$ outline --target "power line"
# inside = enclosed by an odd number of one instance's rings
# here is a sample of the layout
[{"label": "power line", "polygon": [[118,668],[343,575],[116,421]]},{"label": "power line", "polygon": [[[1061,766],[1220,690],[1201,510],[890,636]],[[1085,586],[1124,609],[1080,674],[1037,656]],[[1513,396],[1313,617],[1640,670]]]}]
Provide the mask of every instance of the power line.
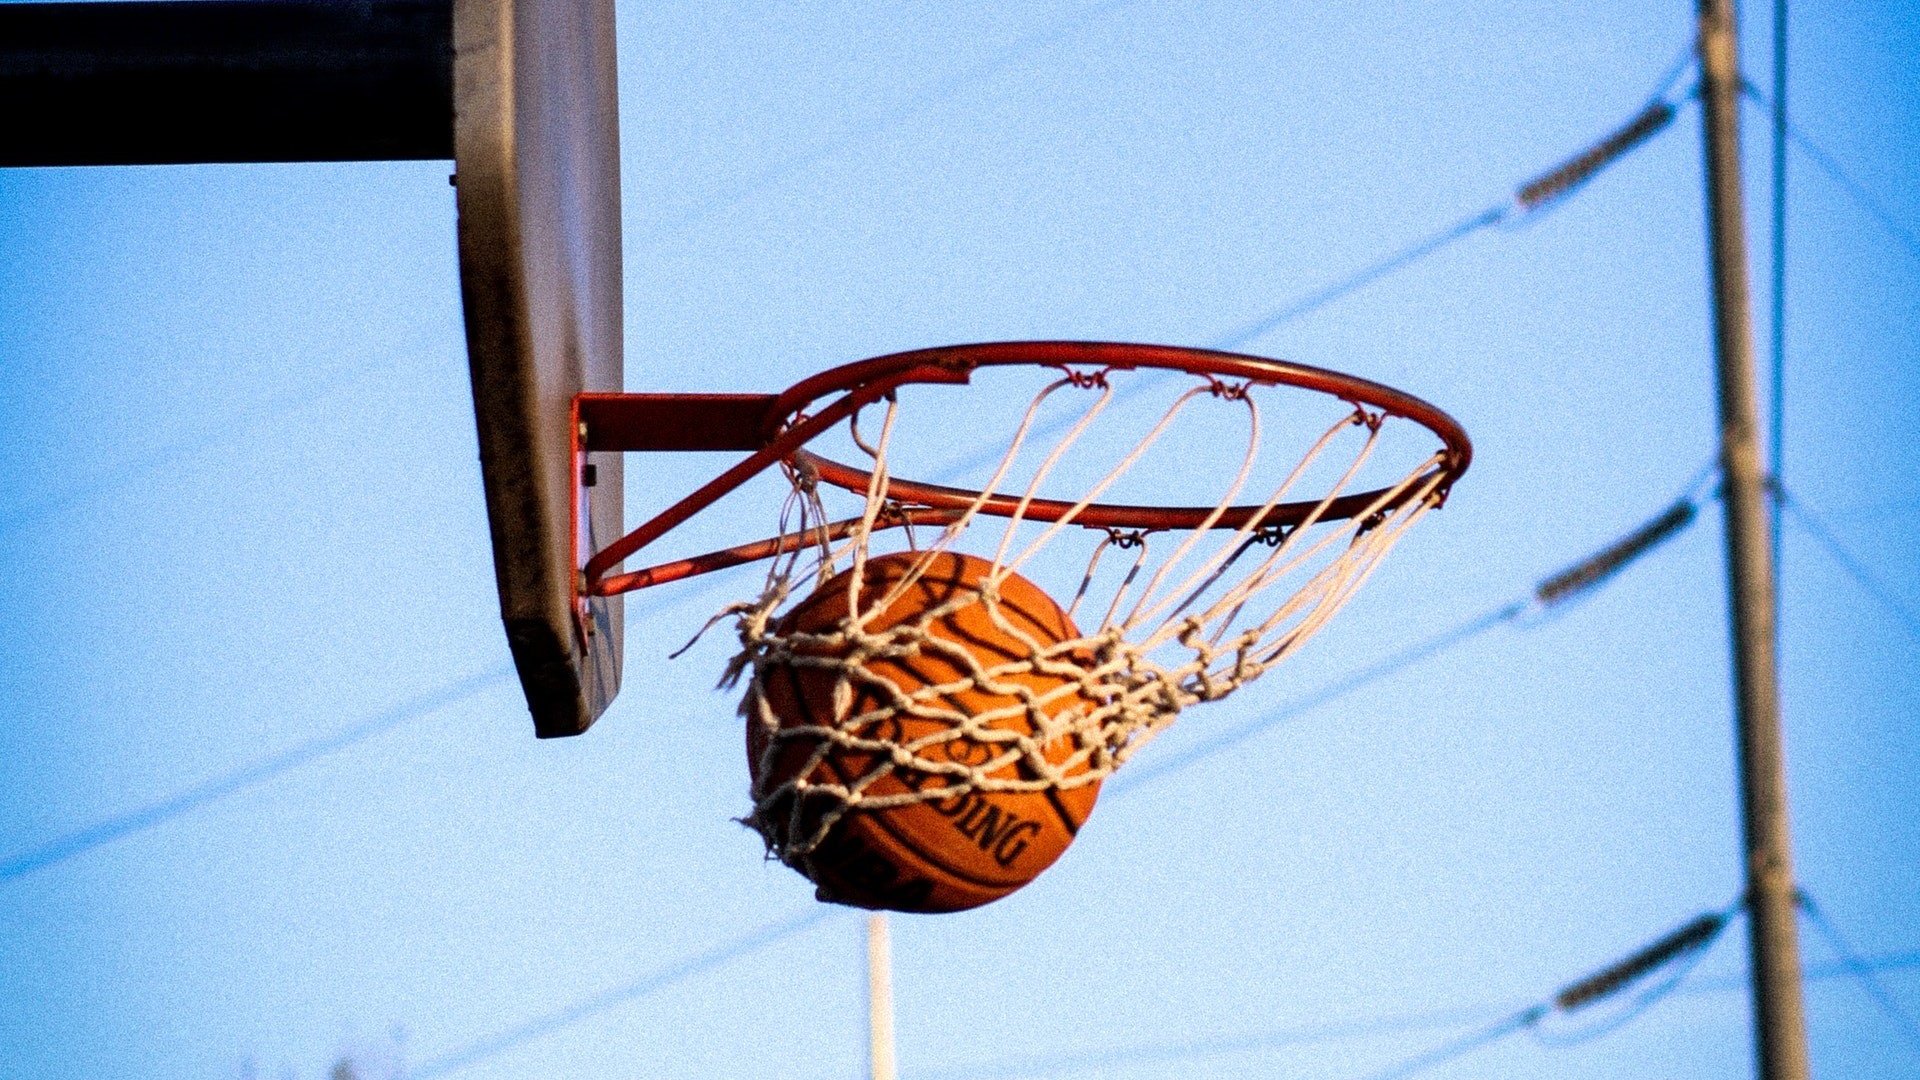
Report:
[{"label": "power line", "polygon": [[[1533,1030],[1554,1013],[1569,1014],[1621,991],[1675,960],[1695,962],[1717,938],[1738,905],[1700,916],[1611,965],[1562,989],[1550,998],[1484,1021],[1486,1007],[1459,1007],[1288,1028],[1245,1035],[1110,1050],[936,1070],[926,1074],[929,1080],[1006,1080],[1136,1064],[1148,1061],[1171,1061],[1295,1045],[1375,1037],[1465,1023],[1481,1024],[1473,1031],[1368,1076],[1368,1080],[1401,1080],[1464,1056],[1523,1030]],[[1645,1008],[1637,1003],[1633,1015]]]},{"label": "power line", "polygon": [[[1834,181],[1865,211],[1872,217],[1911,255],[1920,259],[1920,237],[1902,223],[1887,209],[1829,153],[1823,149],[1789,119],[1783,119],[1787,139]],[[1749,82],[1743,85],[1746,97],[1758,107],[1771,111],[1775,108],[1770,97]]]},{"label": "power line", "polygon": [[304,385],[271,397],[250,409],[240,412],[215,429],[186,435],[132,460],[113,463],[109,472],[65,486],[52,494],[0,513],[0,536],[22,529],[67,507],[93,499],[255,430],[267,421],[305,407],[316,404],[370,376],[396,367],[400,358],[387,358],[344,368],[316,385]]},{"label": "power line", "polygon": [[[926,87],[885,115],[850,130],[814,150],[786,160],[758,174],[739,189],[667,222],[660,233],[672,233],[740,202],[788,176],[826,161],[853,145],[886,132],[920,112],[951,99],[970,84],[1004,70],[1034,50],[1077,33],[1095,20],[1137,0],[1108,0],[1071,13],[1026,36],[986,61]],[[0,536],[48,517],[59,509],[103,495],[178,461],[222,445],[272,419],[302,408],[396,365],[394,358],[348,368],[322,384],[275,396],[235,416],[218,428],[186,436],[130,462],[119,463],[111,472],[0,515]]]},{"label": "power line", "polygon": [[[1579,1046],[1610,1034],[1637,1019],[1663,1000],[1677,992],[1683,982],[1706,956],[1707,948],[1720,931],[1731,911],[1703,916],[1615,967],[1585,981],[1589,983],[1613,980],[1606,988],[1605,993],[1671,962],[1674,969],[1668,977],[1639,994],[1623,1009],[1597,1023],[1576,1030],[1558,1033],[1535,1027],[1529,1031],[1536,1041],[1550,1048],[1563,1049]],[[1557,1002],[1564,1003],[1574,991],[1583,988],[1577,984],[1558,995]],[[1578,1008],[1586,1003],[1582,1000],[1571,1007]]]},{"label": "power line", "polygon": [[[1885,972],[1920,969],[1920,949],[1916,949],[1859,958],[1859,969],[1874,974]],[[1704,977],[1691,986],[1678,991],[1679,997],[1733,991],[1746,991],[1749,987],[1749,980],[1737,974],[1717,977]],[[1806,965],[1803,969],[1803,980],[1808,982],[1827,981],[1858,976],[1855,968],[1843,963],[1831,963],[1822,965]]]},{"label": "power line", "polygon": [[1210,347],[1230,351],[1241,347],[1286,323],[1291,322],[1434,254],[1483,229],[1508,219],[1512,210],[1511,204],[1502,203],[1472,215],[1381,260],[1341,280],[1305,295],[1272,312],[1226,334],[1210,343]]},{"label": "power line", "polygon": [[1008,1080],[1122,1067],[1156,1061],[1173,1062],[1198,1058],[1405,1033],[1479,1022],[1488,1010],[1484,1008],[1454,1008],[1281,1028],[1250,1034],[1186,1040],[1172,1043],[1128,1046],[1080,1053],[1047,1055],[1007,1061],[958,1066],[921,1071],[921,1080]]},{"label": "power line", "polygon": [[[1027,1080],[1155,1062],[1175,1062],[1189,1059],[1361,1039],[1471,1024],[1490,1025],[1516,1014],[1499,1012],[1495,1006],[1481,1005],[1408,1012],[1167,1043],[1131,1045],[1075,1054],[1065,1054],[937,1068],[922,1073],[923,1080]],[[1702,976],[1671,989],[1669,997],[1686,998],[1746,992],[1750,986],[1743,975]],[[1920,969],[1920,949],[1858,958],[1859,969],[1871,974]],[[1842,962],[1805,966],[1802,980],[1811,983],[1858,977],[1855,970]]]},{"label": "power line", "polygon": [[1920,1025],[1903,1009],[1877,977],[1874,969],[1855,952],[1810,894],[1803,889],[1797,895],[1799,906],[1808,919],[1827,941],[1847,973],[1853,977],[1881,1010],[1895,1025],[1912,1048],[1920,1052]]},{"label": "power line", "polygon": [[663,235],[676,233],[696,222],[738,204],[795,173],[826,161],[855,144],[875,139],[920,112],[954,98],[962,90],[1009,67],[1038,48],[1071,37],[1099,17],[1137,1],[1133,0],[1109,0],[1072,12],[1017,40],[1013,45],[978,64],[931,83],[888,112],[850,128],[811,151],[780,162],[756,174],[739,187],[666,221],[658,232]]},{"label": "power line", "polygon": [[1674,978],[1641,998],[1620,1017],[1575,1039],[1580,1042],[1607,1032],[1636,1017],[1667,994],[1710,947],[1742,905],[1738,902],[1702,915],[1600,971],[1567,986],[1548,999],[1529,1005],[1481,1030],[1412,1057],[1369,1076],[1368,1080],[1403,1080],[1476,1051],[1522,1030],[1535,1031],[1550,1015],[1574,1013],[1623,990],[1661,968],[1681,960],[1687,961]]},{"label": "power line", "polygon": [[1109,798],[1122,796],[1137,787],[1198,764],[1273,727],[1314,710],[1451,649],[1518,618],[1533,606],[1530,600],[1517,600],[1465,621],[1361,669],[1295,701],[1231,727],[1181,751],[1144,762],[1134,761],[1128,769],[1118,772],[1104,785]]},{"label": "power line", "polygon": [[[355,728],[316,740],[155,805],[72,834],[0,866],[0,880],[67,858],[119,837],[148,828],[364,740],[505,679],[510,670],[504,668],[414,699]],[[1515,203],[1490,210],[1297,303],[1241,332],[1255,337],[1283,321],[1300,316],[1418,260],[1487,225],[1511,218],[1517,205],[1526,213],[1564,197],[1604,167],[1669,124],[1674,108],[1663,102],[1643,113],[1599,145],[1519,190]],[[637,982],[519,1027],[504,1035],[431,1062],[421,1076],[438,1075],[658,989],[751,952],[836,913],[824,911],[764,929]],[[1529,602],[1493,613],[1493,621],[1478,620],[1426,646],[1418,646],[1361,672],[1369,682],[1467,639],[1534,606]],[[1330,689],[1331,695],[1301,705],[1302,711],[1360,686],[1350,680]],[[1581,591],[1619,569],[1616,565],[1580,587]],[[951,94],[958,85],[926,98],[931,103]],[[1123,0],[1089,10],[1088,15],[1120,6]],[[1174,770],[1163,766],[1140,780]],[[346,382],[361,377],[368,369],[351,373]],[[1558,603],[1558,599],[1540,598],[1539,603]],[[1028,44],[1045,39],[1037,34]]]},{"label": "power line", "polygon": [[[1773,76],[1771,209],[1770,394],[1770,475],[1775,486],[1784,483],[1785,361],[1786,204],[1787,185],[1788,0],[1775,0],[1773,11]],[[1780,508],[1777,502],[1771,508],[1771,545],[1773,566],[1780,566],[1781,552]]]},{"label": "power line", "polygon": [[1210,346],[1227,351],[1239,348],[1286,323],[1291,322],[1443,250],[1481,230],[1534,214],[1567,198],[1608,167],[1665,129],[1677,115],[1677,105],[1665,99],[1690,62],[1683,59],[1679,66],[1668,69],[1650,102],[1625,124],[1586,149],[1516,188],[1513,195],[1382,259],[1341,280],[1307,294],[1219,338]]},{"label": "power line", "polygon": [[[1296,321],[1397,272],[1404,270],[1492,226],[1516,222],[1564,201],[1605,169],[1668,127],[1677,114],[1678,106],[1666,98],[1693,62],[1690,46],[1668,67],[1647,104],[1626,123],[1586,149],[1515,188],[1512,195],[1332,283],[1305,294],[1206,343],[1209,349],[1235,351],[1285,324]],[[1128,400],[1175,376],[1168,371],[1153,371],[1133,380],[1115,394],[1115,400]],[[999,451],[982,451],[963,458],[943,470],[942,477],[950,480],[997,458]],[[1064,416],[1037,427],[1040,437],[1060,432],[1074,421]]]},{"label": "power line", "polygon": [[1784,488],[1775,488],[1775,503],[1797,522],[1862,589],[1902,623],[1910,633],[1920,638],[1920,619],[1845,546],[1825,523],[1817,517],[1799,500]]},{"label": "power line", "polygon": [[470,1066],[625,1003],[640,999],[783,941],[828,920],[851,915],[847,910],[818,906],[788,918],[765,925],[705,951],[657,969],[633,981],[592,996],[558,1010],[474,1042],[433,1059],[408,1073],[409,1080],[429,1080]]},{"label": "power line", "polygon": [[0,863],[0,881],[11,880],[77,856],[118,839],[155,828],[203,806],[253,788],[276,777],[379,735],[508,681],[512,673],[511,665],[503,665],[415,696],[353,727],[308,741],[134,811],[117,815],[43,844]]},{"label": "power line", "polygon": [[[1694,516],[1692,502],[1709,471],[1702,470],[1675,504],[1621,539],[1543,581],[1529,596],[1370,666],[1302,700],[1217,736],[1200,746],[1148,768],[1135,764],[1108,783],[1114,796],[1141,784],[1187,767],[1292,716],[1296,716],[1462,642],[1524,613],[1559,605],[1602,585],[1627,565],[1684,529]],[[771,924],[664,970],[673,977],[656,975],[593,997],[436,1060],[415,1076],[423,1078],[444,1074],[575,1023],[622,1002],[652,993],[697,971],[711,970],[839,912],[829,909]],[[1455,1014],[1427,1018],[1427,1027]]]},{"label": "power line", "polygon": [[[315,738],[260,761],[240,767],[136,811],[114,816],[46,843],[0,864],[0,883],[66,860],[124,837],[149,830],[209,804],[240,793],[300,767],[308,765],[427,716],[448,705],[510,680],[514,670],[510,661],[480,674],[463,677],[422,693],[352,727]],[[629,618],[681,607],[713,590],[719,582],[711,578],[707,583],[690,587],[672,599],[654,598],[629,606]]]},{"label": "power line", "polygon": [[1368,1080],[1401,1080],[1467,1055],[1538,1023],[1551,1011],[1550,1005],[1536,1004],[1501,1019],[1487,1027],[1369,1075]]},{"label": "power line", "polygon": [[1600,550],[1543,580],[1526,595],[1464,621],[1360,669],[1278,709],[1259,715],[1173,754],[1147,762],[1135,761],[1105,784],[1109,797],[1118,797],[1139,786],[1190,767],[1282,723],[1305,714],[1528,615],[1557,608],[1592,592],[1633,562],[1680,533],[1697,518],[1697,494],[1714,469],[1710,464],[1695,475],[1679,498],[1661,513]]},{"label": "power line", "polygon": [[1854,503],[1837,511],[1828,511],[1843,516],[1865,516],[1883,517],[1920,511],[1920,497],[1909,495],[1895,498]]}]

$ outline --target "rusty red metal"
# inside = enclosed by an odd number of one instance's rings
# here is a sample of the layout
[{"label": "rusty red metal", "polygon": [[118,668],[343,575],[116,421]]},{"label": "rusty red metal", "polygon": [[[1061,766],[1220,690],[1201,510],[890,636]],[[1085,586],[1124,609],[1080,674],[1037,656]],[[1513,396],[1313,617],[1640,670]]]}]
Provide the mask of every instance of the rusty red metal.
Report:
[{"label": "rusty red metal", "polygon": [[[607,575],[592,584],[595,595],[613,595],[667,583],[718,570],[788,554],[811,544],[841,540],[852,534],[865,523],[862,519],[854,518],[831,523],[815,529],[772,537],[690,558],[665,563],[635,571]],[[961,511],[907,508],[883,515],[871,528],[875,531],[912,525],[944,526],[961,518]]]},{"label": "rusty red metal", "polygon": [[[920,383],[966,384],[979,368],[1020,365],[1050,367],[1083,375],[1116,370],[1161,369],[1257,385],[1291,386],[1331,396],[1368,411],[1412,420],[1437,436],[1444,447],[1439,465],[1403,490],[1423,491],[1431,479],[1441,497],[1471,461],[1472,445],[1457,421],[1430,403],[1379,383],[1307,365],[1203,349],[1118,343],[1045,341],[976,344],[921,350],[869,359],[821,372],[776,395],[706,394],[581,394],[575,401],[576,484],[589,451],[741,450],[750,454],[637,529],[598,551],[589,552],[578,532],[581,597],[613,595],[787,553],[818,540],[820,533],[780,536],[636,571],[614,574],[613,568],[767,468],[782,461],[803,462],[828,483],[864,493],[870,473],[805,452],[804,444],[900,387]],[[1332,500],[1231,508],[1212,523],[1215,528],[1240,528],[1256,517],[1261,525],[1290,526],[1308,518],[1335,521],[1381,506],[1384,487]],[[979,499],[980,492],[891,478],[888,498],[899,507],[880,525],[947,524]],[[1087,527],[1155,531],[1199,528],[1216,508],[1095,503],[1083,508],[1074,521]],[[1056,521],[1071,510],[1073,502],[1043,499],[993,495],[980,504],[979,513],[1004,516],[1018,512],[1035,521]],[[844,537],[855,521],[826,526],[832,538]],[[815,413],[807,410],[835,394],[842,394]]]},{"label": "rusty red metal", "polygon": [[667,452],[696,451],[751,451],[761,449],[778,395],[768,394],[582,393],[576,399],[578,422],[585,425],[585,451]]}]

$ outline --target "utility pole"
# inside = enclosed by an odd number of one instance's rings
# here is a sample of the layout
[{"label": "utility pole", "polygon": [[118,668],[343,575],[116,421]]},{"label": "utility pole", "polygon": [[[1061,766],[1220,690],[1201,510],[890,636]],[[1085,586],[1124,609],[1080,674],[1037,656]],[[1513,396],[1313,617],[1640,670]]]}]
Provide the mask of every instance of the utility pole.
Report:
[{"label": "utility pole", "polygon": [[1760,1080],[1806,1080],[1809,1074],[1796,921],[1797,891],[1793,878],[1776,661],[1776,604],[1767,493],[1760,444],[1737,113],[1742,89],[1733,0],[1697,0],[1706,183],[1728,576],[1755,1029]]},{"label": "utility pole", "polygon": [[870,1080],[896,1080],[890,960],[890,942],[887,916],[875,912],[867,919],[867,943],[869,1010],[869,1048]]}]

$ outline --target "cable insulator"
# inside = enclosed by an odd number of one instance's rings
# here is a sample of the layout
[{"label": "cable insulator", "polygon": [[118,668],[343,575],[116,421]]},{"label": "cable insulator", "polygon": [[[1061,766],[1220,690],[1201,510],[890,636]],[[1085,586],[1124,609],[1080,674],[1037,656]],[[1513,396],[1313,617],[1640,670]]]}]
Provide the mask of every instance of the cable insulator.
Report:
[{"label": "cable insulator", "polygon": [[1683,954],[1697,950],[1713,940],[1724,927],[1730,917],[1728,912],[1720,911],[1702,915],[1636,953],[1559,991],[1553,999],[1555,1006],[1564,1012],[1574,1011],[1610,995]]},{"label": "cable insulator", "polygon": [[1663,129],[1675,118],[1676,108],[1663,100],[1653,103],[1622,127],[1595,145],[1551,171],[1522,186],[1516,193],[1515,201],[1524,212],[1531,212],[1565,195],[1590,179],[1601,170]]},{"label": "cable insulator", "polygon": [[1612,576],[1629,563],[1691,524],[1698,510],[1690,499],[1683,499],[1654,519],[1620,540],[1585,560],[1541,582],[1535,589],[1535,600],[1543,606],[1556,605]]}]

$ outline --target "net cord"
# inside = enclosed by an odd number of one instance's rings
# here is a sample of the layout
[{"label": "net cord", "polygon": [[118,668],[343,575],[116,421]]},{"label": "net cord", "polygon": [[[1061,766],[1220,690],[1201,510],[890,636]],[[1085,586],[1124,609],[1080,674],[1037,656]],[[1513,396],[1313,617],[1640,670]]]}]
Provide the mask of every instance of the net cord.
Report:
[{"label": "net cord", "polygon": [[[816,478],[803,460],[786,466],[793,493],[781,505],[780,528],[813,539],[771,562],[760,597],[730,606],[743,645],[723,683],[751,674],[741,712],[762,738],[748,823],[759,829],[773,856],[811,873],[808,860],[846,813],[880,811],[976,791],[1026,793],[1097,786],[1192,704],[1225,697],[1298,649],[1358,593],[1392,547],[1444,494],[1444,452],[1435,452],[1378,494],[1361,513],[1330,523],[1322,517],[1376,455],[1387,417],[1358,405],[1319,434],[1258,510],[1207,554],[1199,546],[1245,489],[1262,457],[1264,432],[1254,386],[1205,377],[1170,403],[1148,431],[1067,510],[1025,543],[1017,543],[1030,504],[1116,398],[1109,372],[1068,371],[1033,395],[987,484],[924,548],[909,542],[916,558],[881,590],[865,584],[874,534],[911,518],[888,494],[900,401],[889,394],[871,438],[857,413],[848,423],[852,441],[872,463],[858,521],[829,525]],[[1089,556],[1067,617],[1100,591],[1101,565],[1115,549],[1135,551],[1112,590],[1097,629],[1063,641],[1044,640],[1002,610],[1000,590],[1142,460],[1195,402],[1210,398],[1245,405],[1249,433],[1238,467],[1207,519],[1157,560],[1151,532],[1106,529]],[[1071,426],[1038,457],[996,539],[987,573],[938,603],[889,624],[884,619],[971,528],[1029,451],[1037,417],[1050,399],[1066,388],[1098,391]],[[1291,528],[1265,525],[1265,519],[1354,426],[1366,434],[1312,511]],[[785,628],[775,618],[802,579],[822,585],[847,563],[845,616],[828,628]],[[806,724],[778,715],[765,694],[770,675],[811,670],[831,676],[830,715]],[[997,662],[942,632],[952,618],[975,606],[1013,648],[1013,658]],[[887,674],[888,665],[931,658],[953,677],[908,689]],[[1299,580],[1266,614],[1247,618],[1258,598]],[[860,775],[843,780],[825,764],[870,762]],[[1248,553],[1263,543],[1271,549],[1247,566]]]}]

